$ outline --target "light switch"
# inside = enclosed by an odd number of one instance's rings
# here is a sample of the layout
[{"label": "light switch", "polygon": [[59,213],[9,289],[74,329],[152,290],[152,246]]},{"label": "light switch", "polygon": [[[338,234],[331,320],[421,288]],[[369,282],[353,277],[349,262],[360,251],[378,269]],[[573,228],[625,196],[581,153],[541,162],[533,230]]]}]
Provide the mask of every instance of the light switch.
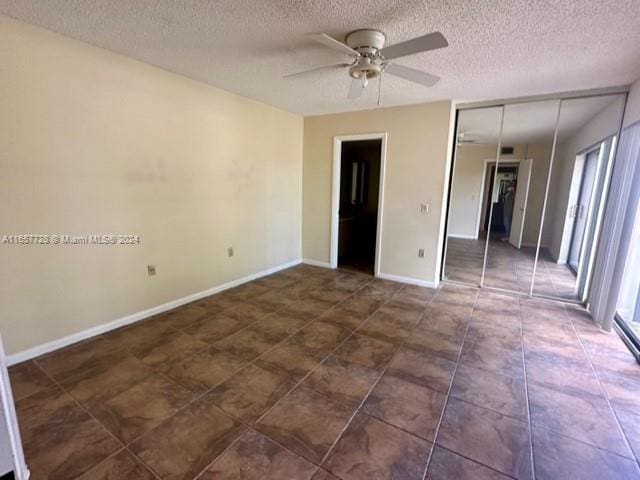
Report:
[{"label": "light switch", "polygon": [[425,214],[429,213],[430,208],[430,204],[428,203],[422,203],[421,206],[421,213]]}]

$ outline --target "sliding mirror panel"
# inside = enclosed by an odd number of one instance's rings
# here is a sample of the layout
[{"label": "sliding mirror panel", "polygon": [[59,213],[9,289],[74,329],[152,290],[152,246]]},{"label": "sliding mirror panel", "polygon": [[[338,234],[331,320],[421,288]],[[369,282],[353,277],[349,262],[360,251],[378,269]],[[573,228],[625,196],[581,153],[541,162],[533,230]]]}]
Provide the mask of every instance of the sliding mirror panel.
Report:
[{"label": "sliding mirror panel", "polygon": [[502,106],[496,107],[462,110],[458,112],[456,139],[447,227],[447,239],[443,275],[443,279],[477,286],[481,285],[481,280],[485,249],[485,228],[483,220],[485,193],[487,181],[485,172],[487,163],[495,163],[498,155],[498,147],[503,110]]},{"label": "sliding mirror panel", "polygon": [[533,277],[536,248],[539,235],[547,181],[559,108],[559,100],[505,105],[499,160],[486,162],[483,174],[486,186],[482,205],[481,220],[486,233],[487,250],[483,281],[484,287],[529,294]]},{"label": "sliding mirror panel", "polygon": [[561,105],[554,159],[548,180],[549,186],[535,277],[532,293],[536,295],[583,302],[587,296],[611,172],[618,132],[623,114],[625,94],[562,100]]}]

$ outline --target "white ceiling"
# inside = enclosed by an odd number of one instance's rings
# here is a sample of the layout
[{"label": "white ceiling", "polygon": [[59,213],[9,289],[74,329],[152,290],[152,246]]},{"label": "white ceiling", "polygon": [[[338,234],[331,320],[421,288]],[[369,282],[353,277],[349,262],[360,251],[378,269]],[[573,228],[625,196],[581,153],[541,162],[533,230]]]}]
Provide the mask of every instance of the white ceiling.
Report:
[{"label": "white ceiling", "polygon": [[451,45],[446,49],[415,55],[397,62],[426,70],[443,78],[439,84],[429,89],[387,75],[382,84],[382,106],[390,106],[448,99],[475,101],[628,84],[640,75],[640,0],[512,0],[503,2],[456,0],[299,0],[0,0],[0,12],[81,40],[298,114],[308,115],[371,108],[376,106],[377,88],[371,88],[357,102],[345,99],[350,81],[345,71],[320,73],[302,78],[282,79],[283,75],[313,67],[343,61],[344,57],[304,39],[305,33],[322,31],[341,39],[350,31],[360,28],[377,28],[387,33],[388,45],[436,30],[443,32]]},{"label": "white ceiling", "polygon": [[[558,120],[558,141],[562,141],[576,132],[601,111],[616,101],[620,112],[609,127],[611,131],[615,131],[618,127],[622,114],[622,106],[621,95],[606,95],[608,96],[592,97],[566,100],[562,102],[559,121],[558,117],[558,100],[512,104],[505,106],[501,140],[503,145],[522,143],[539,143],[552,142],[555,131],[556,124]],[[469,145],[493,144],[497,143],[501,117],[501,107],[496,107],[463,110],[459,113],[457,130],[458,134],[462,133],[465,142],[473,140]]]}]

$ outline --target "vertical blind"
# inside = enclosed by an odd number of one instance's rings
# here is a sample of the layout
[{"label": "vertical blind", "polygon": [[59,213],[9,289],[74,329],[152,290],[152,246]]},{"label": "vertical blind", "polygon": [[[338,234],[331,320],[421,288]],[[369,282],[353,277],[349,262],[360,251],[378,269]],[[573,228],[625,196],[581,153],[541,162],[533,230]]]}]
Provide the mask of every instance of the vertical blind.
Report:
[{"label": "vertical blind", "polygon": [[592,288],[588,301],[588,307],[595,321],[605,330],[610,330],[613,323],[623,276],[632,237],[634,220],[640,198],[640,121],[625,128],[621,133],[607,203],[600,242],[596,259]]}]

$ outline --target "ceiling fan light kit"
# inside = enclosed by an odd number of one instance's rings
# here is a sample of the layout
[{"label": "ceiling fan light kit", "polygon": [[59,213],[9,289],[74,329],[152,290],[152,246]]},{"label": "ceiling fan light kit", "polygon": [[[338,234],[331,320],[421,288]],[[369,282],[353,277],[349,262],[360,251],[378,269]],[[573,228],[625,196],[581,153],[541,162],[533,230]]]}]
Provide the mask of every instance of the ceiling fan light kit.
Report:
[{"label": "ceiling fan light kit", "polygon": [[361,29],[349,33],[343,43],[323,33],[313,34],[307,36],[313,40],[327,47],[353,57],[352,63],[344,63],[317,68],[285,76],[290,77],[303,75],[324,70],[330,70],[347,67],[352,83],[348,95],[350,99],[358,98],[366,87],[370,79],[381,77],[384,72],[431,88],[440,78],[413,68],[391,63],[389,60],[445,47],[449,45],[445,37],[439,32],[435,32],[387,47],[385,47],[386,37],[384,33],[378,30],[370,29]]}]

